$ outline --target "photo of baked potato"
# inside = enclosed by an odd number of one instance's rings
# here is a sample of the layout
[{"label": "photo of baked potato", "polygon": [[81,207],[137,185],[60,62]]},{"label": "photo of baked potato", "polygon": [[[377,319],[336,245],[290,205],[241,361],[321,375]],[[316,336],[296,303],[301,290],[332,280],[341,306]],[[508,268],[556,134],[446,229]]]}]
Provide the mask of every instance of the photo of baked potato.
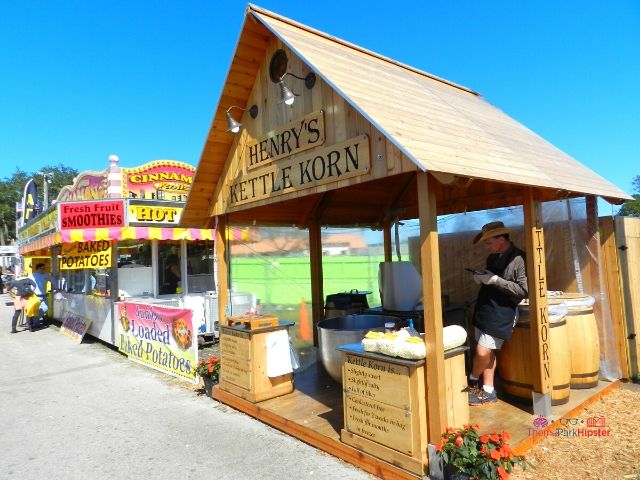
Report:
[{"label": "photo of baked potato", "polygon": [[122,305],[119,312],[119,318],[124,332],[128,332],[130,327],[130,321],[127,316],[126,309]]},{"label": "photo of baked potato", "polygon": [[174,339],[179,347],[183,350],[187,350],[192,344],[192,340],[193,334],[186,321],[182,318],[178,318],[173,320],[172,330],[172,334]]}]

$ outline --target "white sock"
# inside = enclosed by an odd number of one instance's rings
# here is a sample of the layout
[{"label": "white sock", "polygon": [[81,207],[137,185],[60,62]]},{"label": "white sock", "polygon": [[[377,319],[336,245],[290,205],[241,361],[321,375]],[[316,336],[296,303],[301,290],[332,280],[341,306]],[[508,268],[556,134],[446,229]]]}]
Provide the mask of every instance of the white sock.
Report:
[{"label": "white sock", "polygon": [[494,392],[494,387],[492,386],[487,385],[483,385],[483,386],[484,391],[490,394]]}]

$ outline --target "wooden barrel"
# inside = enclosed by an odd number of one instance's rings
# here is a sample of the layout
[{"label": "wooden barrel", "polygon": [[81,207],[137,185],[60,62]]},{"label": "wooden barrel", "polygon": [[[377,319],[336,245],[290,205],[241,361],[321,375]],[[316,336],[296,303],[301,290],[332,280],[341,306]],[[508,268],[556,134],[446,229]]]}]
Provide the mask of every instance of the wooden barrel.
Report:
[{"label": "wooden barrel", "polygon": [[598,329],[593,309],[594,298],[586,294],[572,293],[563,293],[557,297],[568,305],[567,324],[569,341],[571,345],[571,389],[585,389],[597,386],[599,377],[600,350]]},{"label": "wooden barrel", "polygon": [[[497,352],[497,363],[500,376],[503,380],[505,392],[510,395],[532,401],[533,379],[533,366],[530,353],[531,335],[530,322],[525,312],[514,329],[512,337],[509,341],[504,342],[502,349]],[[568,339],[566,317],[558,320],[550,319],[549,339],[550,349],[549,353],[550,361],[552,389],[551,396],[552,405],[559,405],[567,403],[570,395],[571,363],[570,345]]]}]

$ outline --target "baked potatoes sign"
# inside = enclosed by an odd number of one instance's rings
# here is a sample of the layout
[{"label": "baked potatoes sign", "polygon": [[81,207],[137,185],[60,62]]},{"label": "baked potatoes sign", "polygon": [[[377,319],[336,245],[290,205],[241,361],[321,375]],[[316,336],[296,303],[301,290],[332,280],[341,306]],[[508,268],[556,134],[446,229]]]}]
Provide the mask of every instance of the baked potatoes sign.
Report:
[{"label": "baked potatoes sign", "polygon": [[59,260],[59,266],[60,270],[68,270],[92,268],[108,268],[112,266],[112,253],[111,242],[106,240],[81,242],[64,245]]},{"label": "baked potatoes sign", "polygon": [[166,307],[128,302],[117,302],[116,336],[119,350],[133,360],[147,365],[153,368],[177,377],[195,381],[195,366],[197,358],[197,337],[194,331],[192,318],[194,313],[189,309]]}]

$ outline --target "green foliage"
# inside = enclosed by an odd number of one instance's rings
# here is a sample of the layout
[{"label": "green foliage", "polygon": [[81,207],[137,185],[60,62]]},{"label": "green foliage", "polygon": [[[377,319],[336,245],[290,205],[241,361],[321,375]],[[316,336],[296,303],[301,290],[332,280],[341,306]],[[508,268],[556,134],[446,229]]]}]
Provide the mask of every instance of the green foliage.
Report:
[{"label": "green foliage", "polygon": [[640,217],[640,176],[635,176],[632,183],[634,190],[636,193],[632,195],[634,200],[626,202],[621,208],[618,213],[619,215],[624,216]]},{"label": "green foliage", "polygon": [[56,165],[43,167],[40,171],[31,173],[17,169],[11,176],[3,178],[0,182],[0,243],[8,243],[10,239],[15,239],[15,235],[16,213],[15,208],[16,202],[21,201],[25,184],[30,178],[34,178],[38,188],[38,201],[43,202],[44,182],[44,177],[41,173],[51,173],[51,182],[48,186],[49,191],[48,196],[50,202],[55,199],[63,186],[72,184],[74,177],[78,175],[78,170],[60,164]]},{"label": "green foliage", "polygon": [[623,216],[640,217],[640,194],[633,194],[634,200],[625,202],[625,203],[621,208],[618,213],[619,215]]}]

